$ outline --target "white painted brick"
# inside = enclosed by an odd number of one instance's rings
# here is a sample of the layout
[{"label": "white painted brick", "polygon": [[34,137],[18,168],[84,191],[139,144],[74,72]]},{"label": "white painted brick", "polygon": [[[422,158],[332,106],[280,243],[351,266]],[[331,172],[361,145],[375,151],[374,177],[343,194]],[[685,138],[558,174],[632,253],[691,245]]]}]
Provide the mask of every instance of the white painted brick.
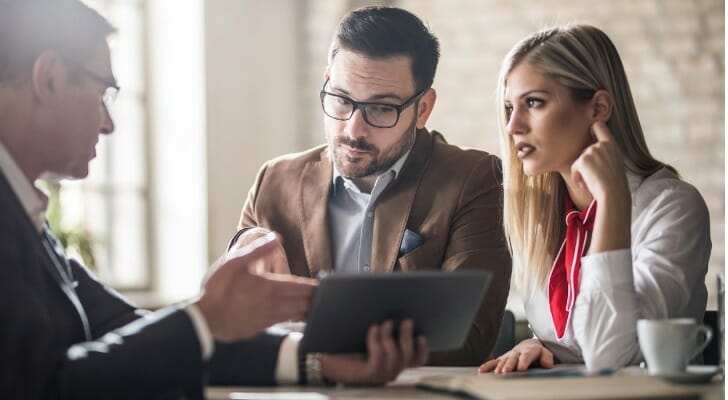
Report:
[{"label": "white painted brick", "polygon": [[698,11],[697,2],[692,0],[660,0],[658,4],[661,6],[662,10],[666,15],[671,16],[676,16],[695,15]]}]

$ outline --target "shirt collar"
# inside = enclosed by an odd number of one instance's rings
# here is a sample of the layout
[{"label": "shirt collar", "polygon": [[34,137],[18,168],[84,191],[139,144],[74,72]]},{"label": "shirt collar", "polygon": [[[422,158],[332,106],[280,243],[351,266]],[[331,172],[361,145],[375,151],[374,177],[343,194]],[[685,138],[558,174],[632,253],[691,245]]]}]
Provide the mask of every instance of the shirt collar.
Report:
[{"label": "shirt collar", "polygon": [[[396,180],[412,149],[412,145],[390,168],[380,174],[377,178],[378,178],[386,174],[394,173],[394,176],[392,177],[392,181]],[[352,187],[357,187],[350,179],[345,177],[341,175],[336,166],[335,162],[332,161],[333,169],[333,175],[332,182],[334,187],[334,191],[336,191],[338,186],[337,182],[341,182],[341,184],[347,183]]]},{"label": "shirt collar", "polygon": [[0,141],[0,169],[7,179],[11,188],[18,198],[22,206],[30,218],[38,232],[42,231],[45,220],[45,214],[48,203],[48,197],[28,180],[4,145]]}]

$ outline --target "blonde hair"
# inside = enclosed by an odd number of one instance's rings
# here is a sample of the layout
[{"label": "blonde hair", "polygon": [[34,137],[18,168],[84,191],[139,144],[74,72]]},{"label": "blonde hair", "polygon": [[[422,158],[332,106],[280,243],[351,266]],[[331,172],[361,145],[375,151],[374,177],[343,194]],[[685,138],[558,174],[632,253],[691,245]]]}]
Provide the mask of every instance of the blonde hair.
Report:
[{"label": "blonde hair", "polygon": [[597,90],[605,90],[610,94],[613,110],[607,125],[624,156],[626,169],[638,175],[648,176],[664,167],[675,170],[653,158],[647,147],[623,66],[615,46],[605,33],[595,27],[587,25],[573,25],[546,29],[535,33],[523,39],[514,46],[503,61],[499,77],[497,99],[501,145],[504,168],[504,226],[513,257],[514,280],[526,298],[537,288],[545,286],[549,271],[565,234],[563,219],[563,200],[565,185],[559,174],[555,172],[531,177],[525,175],[511,138],[506,130],[507,118],[504,102],[506,80],[511,71],[520,63],[525,62],[534,69],[567,88],[575,101],[582,102],[589,101]]}]

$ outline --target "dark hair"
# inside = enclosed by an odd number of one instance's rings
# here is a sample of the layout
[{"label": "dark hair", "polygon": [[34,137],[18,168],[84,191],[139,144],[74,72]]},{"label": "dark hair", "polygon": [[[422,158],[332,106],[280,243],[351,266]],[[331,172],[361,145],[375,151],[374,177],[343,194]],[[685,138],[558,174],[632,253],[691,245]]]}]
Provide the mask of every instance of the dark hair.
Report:
[{"label": "dark hair", "polygon": [[0,82],[23,81],[30,76],[34,62],[41,53],[48,50],[55,50],[63,57],[77,63],[84,63],[91,59],[95,53],[115,29],[108,21],[97,12],[77,0],[0,0]]},{"label": "dark hair", "polygon": [[439,44],[438,40],[417,16],[403,9],[393,7],[372,6],[356,9],[343,18],[338,27],[331,45],[329,63],[331,63],[340,49],[344,49],[359,53],[372,58],[386,58],[392,56],[404,55],[411,59],[411,68],[417,91],[427,89],[432,85],[439,58]]}]

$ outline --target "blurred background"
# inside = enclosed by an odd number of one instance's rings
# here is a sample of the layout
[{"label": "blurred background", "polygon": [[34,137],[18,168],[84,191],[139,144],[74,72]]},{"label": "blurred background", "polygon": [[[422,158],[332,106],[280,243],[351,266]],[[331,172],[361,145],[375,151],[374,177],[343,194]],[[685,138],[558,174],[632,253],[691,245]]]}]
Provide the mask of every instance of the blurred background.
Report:
[{"label": "blurred background", "polygon": [[[208,265],[221,255],[236,227],[243,202],[259,167],[267,160],[281,154],[300,151],[323,142],[322,115],[318,98],[330,39],[340,18],[352,9],[371,4],[405,7],[423,19],[441,42],[441,60],[434,84],[439,99],[427,127],[441,131],[450,143],[499,154],[494,102],[496,80],[501,60],[514,43],[531,32],[555,24],[584,21],[606,30],[621,52],[648,144],[656,157],[676,167],[703,195],[710,209],[713,250],[707,283],[710,294],[708,309],[715,309],[715,275],[724,269],[725,151],[724,137],[725,11],[724,0],[554,0],[538,2],[519,0],[403,0],[397,1],[289,0],[85,0],[119,28],[111,43],[114,69],[122,89],[112,112],[118,127],[114,135],[102,138],[88,181],[62,183],[58,196],[63,212],[54,214],[55,225],[69,237],[70,251],[93,265],[100,277],[149,307],[195,295]],[[523,312],[515,293],[508,306],[519,316]]]}]

